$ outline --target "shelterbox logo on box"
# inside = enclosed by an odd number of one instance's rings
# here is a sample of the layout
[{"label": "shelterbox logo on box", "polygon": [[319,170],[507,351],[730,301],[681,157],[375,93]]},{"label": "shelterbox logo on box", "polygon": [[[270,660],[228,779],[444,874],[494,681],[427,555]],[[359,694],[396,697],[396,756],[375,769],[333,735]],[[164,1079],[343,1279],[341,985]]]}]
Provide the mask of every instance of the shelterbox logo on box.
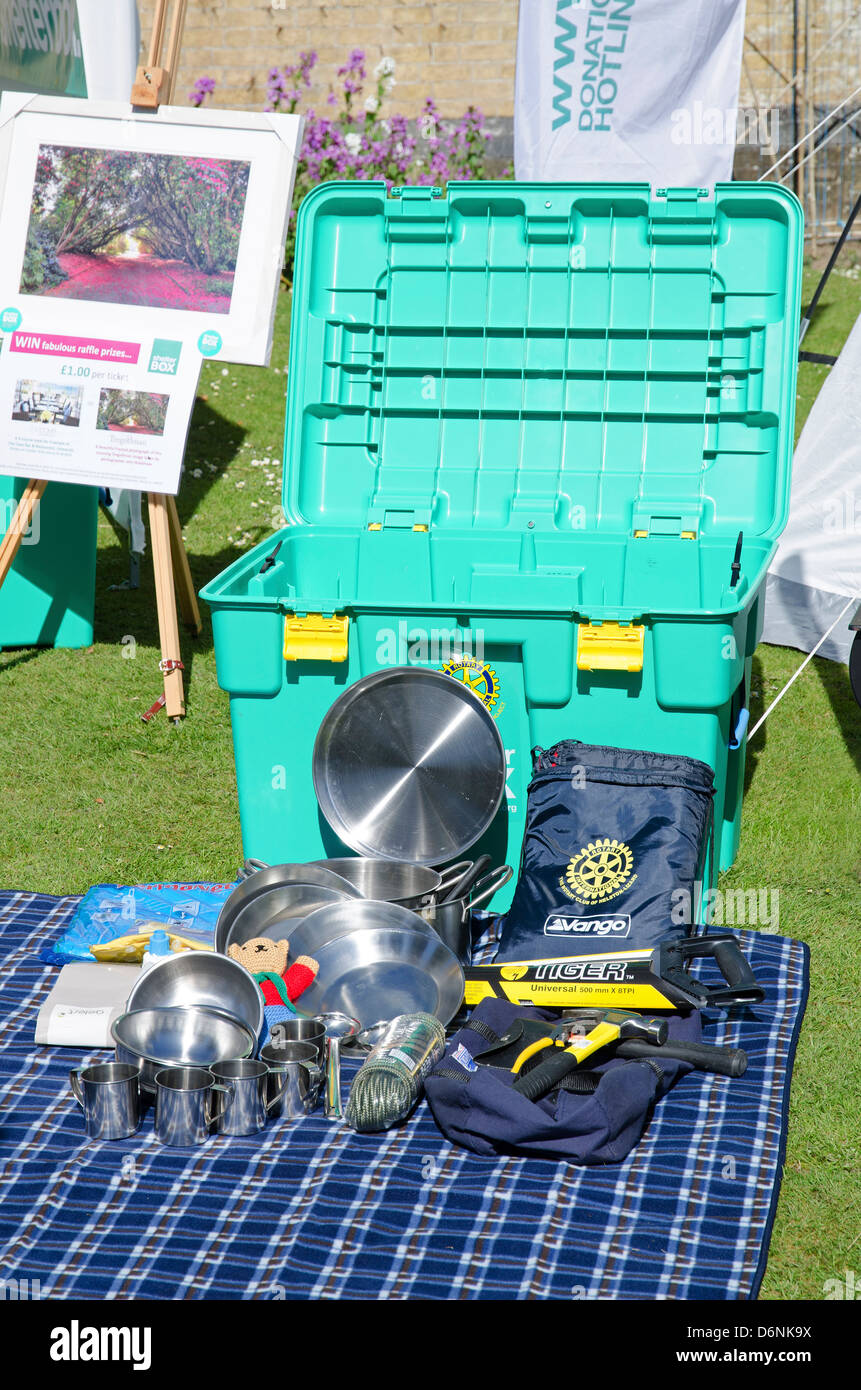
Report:
[{"label": "shelterbox logo on box", "polygon": [[148,371],[164,374],[177,374],[182,345],[181,341],[154,339]]}]

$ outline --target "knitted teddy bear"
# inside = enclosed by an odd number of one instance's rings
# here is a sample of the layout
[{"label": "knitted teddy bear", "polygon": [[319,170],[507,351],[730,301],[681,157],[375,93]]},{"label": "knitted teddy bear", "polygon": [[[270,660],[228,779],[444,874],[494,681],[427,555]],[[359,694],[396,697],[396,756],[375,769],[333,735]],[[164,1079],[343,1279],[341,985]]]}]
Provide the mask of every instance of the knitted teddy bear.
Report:
[{"label": "knitted teddy bear", "polygon": [[318,962],[309,956],[301,956],[287,969],[289,948],[287,940],[275,941],[263,937],[251,939],[242,945],[232,944],[228,949],[228,955],[246,968],[256,978],[267,1005],[281,1005],[290,1007],[312,983],[318,972]]}]

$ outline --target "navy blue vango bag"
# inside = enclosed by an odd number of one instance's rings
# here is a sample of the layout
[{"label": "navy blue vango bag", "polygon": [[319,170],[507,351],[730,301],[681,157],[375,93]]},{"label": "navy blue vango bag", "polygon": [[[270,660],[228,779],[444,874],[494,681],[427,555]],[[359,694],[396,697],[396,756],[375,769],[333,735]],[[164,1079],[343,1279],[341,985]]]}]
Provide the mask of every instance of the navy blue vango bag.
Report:
[{"label": "navy blue vango bag", "polygon": [[702,868],[713,813],[714,777],[709,765],[687,757],[597,746],[566,739],[548,750],[534,749],[519,879],[510,909],[503,919],[497,963],[651,947],[663,940],[688,934],[694,914],[695,885]]}]

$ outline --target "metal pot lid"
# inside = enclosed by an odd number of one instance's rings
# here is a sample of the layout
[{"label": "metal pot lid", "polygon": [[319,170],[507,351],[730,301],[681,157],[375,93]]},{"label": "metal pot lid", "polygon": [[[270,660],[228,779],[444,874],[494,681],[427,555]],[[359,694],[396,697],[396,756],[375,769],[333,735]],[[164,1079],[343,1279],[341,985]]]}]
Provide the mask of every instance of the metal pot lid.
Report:
[{"label": "metal pot lid", "polygon": [[400,666],[377,672],[351,685],[332,705],[319,729],[313,753],[313,782],[322,814],[342,841],[359,854],[429,866],[451,860],[476,843],[493,821],[505,793],[505,755],[501,735],[490,713],[469,688],[440,672]]}]

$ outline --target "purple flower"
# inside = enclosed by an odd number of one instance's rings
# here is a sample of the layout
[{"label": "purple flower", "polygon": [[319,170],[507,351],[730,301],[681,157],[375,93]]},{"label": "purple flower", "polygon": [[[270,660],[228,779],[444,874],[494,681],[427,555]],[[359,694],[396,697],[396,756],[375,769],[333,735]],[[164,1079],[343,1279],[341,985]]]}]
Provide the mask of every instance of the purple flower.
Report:
[{"label": "purple flower", "polygon": [[213,94],[215,90],[216,84],[214,78],[203,76],[198,78],[193,89],[188,95],[189,103],[196,107],[203,106],[207,98]]}]

